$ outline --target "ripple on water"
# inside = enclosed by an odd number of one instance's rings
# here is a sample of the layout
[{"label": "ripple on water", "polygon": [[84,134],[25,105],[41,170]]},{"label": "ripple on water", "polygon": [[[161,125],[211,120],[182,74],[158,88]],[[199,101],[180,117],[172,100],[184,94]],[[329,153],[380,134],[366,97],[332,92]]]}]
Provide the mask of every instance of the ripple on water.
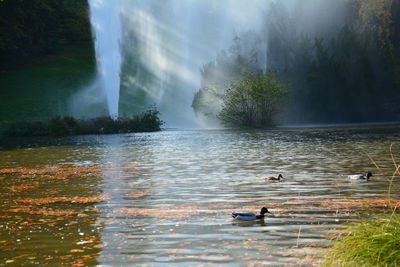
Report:
[{"label": "ripple on water", "polygon": [[[213,263],[217,265],[316,264],[319,259],[307,257],[317,255],[326,243],[326,236],[330,230],[344,227],[345,223],[357,220],[360,216],[359,211],[370,211],[372,207],[383,208],[387,206],[388,179],[394,170],[388,146],[393,143],[393,152],[397,159],[400,151],[400,133],[391,129],[386,136],[383,129],[366,132],[357,128],[295,129],[264,131],[172,131],[150,134],[134,134],[60,139],[61,146],[43,146],[47,149],[36,148],[0,151],[0,196],[2,200],[0,218],[5,219],[0,228],[6,243],[0,245],[10,248],[5,259],[27,264],[33,257],[39,262],[51,257],[59,262],[111,265],[139,264],[184,266]],[[258,213],[262,206],[267,206],[272,213],[265,221],[249,222],[232,221],[230,214],[234,211],[250,211]],[[374,177],[370,182],[348,181],[346,175],[373,169]],[[281,173],[286,177],[285,182],[268,182],[262,178]],[[29,236],[20,247],[14,239],[16,234]],[[398,192],[400,186],[397,177],[393,186],[393,192]],[[35,246],[37,254],[21,256]],[[39,247],[48,243],[51,249]],[[26,225],[20,230],[17,225]]]}]

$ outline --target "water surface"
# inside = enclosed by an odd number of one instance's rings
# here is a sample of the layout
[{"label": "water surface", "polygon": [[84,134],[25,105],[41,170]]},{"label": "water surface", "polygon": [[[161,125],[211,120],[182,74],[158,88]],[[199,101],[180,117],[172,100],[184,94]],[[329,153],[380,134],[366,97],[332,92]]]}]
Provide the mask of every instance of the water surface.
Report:
[{"label": "water surface", "polygon": [[[15,264],[59,265],[63,264],[113,266],[139,264],[154,266],[222,265],[299,264],[318,264],[318,257],[314,258],[325,244],[328,231],[342,227],[348,222],[356,220],[386,205],[389,180],[394,170],[390,147],[395,159],[400,160],[400,126],[362,126],[360,127],[285,129],[250,131],[206,130],[170,130],[154,133],[96,136],[83,136],[54,139],[21,139],[3,144],[0,153],[0,265]],[[268,207],[273,214],[262,222],[236,222],[229,217],[232,211],[247,211],[258,212],[262,206]],[[370,182],[348,181],[346,175],[372,170],[374,177]],[[282,182],[266,182],[263,177],[280,174],[287,178]],[[396,176],[392,190],[392,197],[398,197],[399,184]]]}]

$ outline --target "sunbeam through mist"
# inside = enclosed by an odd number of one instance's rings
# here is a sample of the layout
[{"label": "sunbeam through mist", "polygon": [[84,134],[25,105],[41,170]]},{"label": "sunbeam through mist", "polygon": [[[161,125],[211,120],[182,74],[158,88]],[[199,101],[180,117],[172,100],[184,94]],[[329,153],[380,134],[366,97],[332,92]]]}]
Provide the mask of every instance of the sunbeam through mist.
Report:
[{"label": "sunbeam through mist", "polygon": [[[213,59],[220,50],[228,48],[232,40],[240,31],[257,28],[262,24],[260,18],[266,2],[260,0],[244,3],[238,0],[222,1],[213,0],[197,1],[193,0],[187,1],[172,0],[162,1],[118,1],[111,4],[98,0],[90,0],[92,21],[96,43],[96,51],[99,64],[99,70],[105,86],[111,116],[129,114],[142,110],[151,105],[156,105],[160,110],[163,118],[169,126],[198,126],[191,105],[194,93],[200,88],[200,70],[204,64]],[[121,81],[120,89],[121,101],[118,100],[119,93],[119,77]],[[120,73],[120,59],[122,59],[122,68]]]}]

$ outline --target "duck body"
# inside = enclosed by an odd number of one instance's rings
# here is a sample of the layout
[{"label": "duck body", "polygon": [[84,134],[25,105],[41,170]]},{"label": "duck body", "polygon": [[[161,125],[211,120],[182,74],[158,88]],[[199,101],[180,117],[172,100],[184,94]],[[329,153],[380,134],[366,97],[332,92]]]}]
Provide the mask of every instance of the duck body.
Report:
[{"label": "duck body", "polygon": [[261,220],[265,218],[265,213],[270,213],[267,208],[263,207],[260,212],[260,215],[257,215],[253,213],[248,212],[244,213],[232,213],[232,218],[236,220],[250,221],[257,220]]},{"label": "duck body", "polygon": [[280,181],[284,179],[282,175],[283,174],[280,174],[276,177],[272,176],[264,178],[266,179],[264,180],[275,181]]},{"label": "duck body", "polygon": [[253,213],[232,213],[232,217],[237,220],[243,220],[247,221],[256,220],[264,219],[265,217],[265,215],[257,215]]},{"label": "duck body", "polygon": [[371,176],[372,177],[373,176],[371,172],[369,172],[363,175],[357,174],[359,175],[349,175],[348,178],[352,180],[369,180]]}]

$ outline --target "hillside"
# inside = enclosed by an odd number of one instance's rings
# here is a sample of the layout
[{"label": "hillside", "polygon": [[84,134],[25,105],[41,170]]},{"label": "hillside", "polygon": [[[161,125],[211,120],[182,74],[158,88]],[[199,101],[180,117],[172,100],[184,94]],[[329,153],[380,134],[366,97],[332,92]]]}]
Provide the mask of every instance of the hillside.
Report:
[{"label": "hillside", "polygon": [[0,107],[0,125],[8,122],[39,120],[47,119],[55,115],[62,115],[67,113],[70,97],[76,92],[91,81],[95,72],[94,50],[91,35],[88,11],[88,4],[86,0],[1,0],[0,5],[0,97],[3,101]]}]

